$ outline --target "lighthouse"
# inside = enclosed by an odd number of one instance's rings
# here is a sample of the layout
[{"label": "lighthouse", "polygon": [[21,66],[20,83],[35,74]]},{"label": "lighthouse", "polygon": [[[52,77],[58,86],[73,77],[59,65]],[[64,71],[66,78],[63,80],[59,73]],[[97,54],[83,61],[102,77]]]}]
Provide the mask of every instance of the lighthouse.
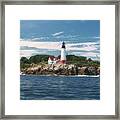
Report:
[{"label": "lighthouse", "polygon": [[61,56],[60,60],[62,64],[65,64],[66,62],[66,51],[65,42],[62,42],[61,52]]}]

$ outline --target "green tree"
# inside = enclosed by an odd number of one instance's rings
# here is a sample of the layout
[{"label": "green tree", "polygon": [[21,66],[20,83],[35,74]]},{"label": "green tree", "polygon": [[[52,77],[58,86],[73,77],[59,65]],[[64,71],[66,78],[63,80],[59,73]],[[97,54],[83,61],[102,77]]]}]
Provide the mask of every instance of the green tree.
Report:
[{"label": "green tree", "polygon": [[32,63],[39,64],[37,63],[43,62],[47,62],[49,57],[49,55],[34,55],[36,56],[32,56],[29,58],[29,62]]},{"label": "green tree", "polygon": [[22,64],[29,64],[30,63],[28,59],[25,57],[21,57],[20,62]]}]

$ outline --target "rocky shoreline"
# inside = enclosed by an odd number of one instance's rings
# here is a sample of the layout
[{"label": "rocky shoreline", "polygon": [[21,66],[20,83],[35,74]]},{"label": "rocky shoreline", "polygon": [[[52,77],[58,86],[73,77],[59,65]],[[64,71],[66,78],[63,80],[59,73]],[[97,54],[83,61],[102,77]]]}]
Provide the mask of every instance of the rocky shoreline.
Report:
[{"label": "rocky shoreline", "polygon": [[72,75],[100,75],[100,67],[91,66],[87,67],[87,66],[82,67],[84,66],[80,67],[79,66],[72,64],[51,64],[53,65],[44,64],[40,65],[42,64],[38,65],[30,65],[32,66],[21,70],[21,73],[24,74],[40,75],[51,75],[56,76],[63,75],[67,76]]}]

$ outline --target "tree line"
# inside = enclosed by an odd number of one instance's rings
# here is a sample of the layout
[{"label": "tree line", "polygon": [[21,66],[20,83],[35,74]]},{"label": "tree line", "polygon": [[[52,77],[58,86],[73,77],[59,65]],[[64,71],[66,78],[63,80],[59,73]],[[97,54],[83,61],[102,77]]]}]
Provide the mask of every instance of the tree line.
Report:
[{"label": "tree line", "polygon": [[[98,61],[92,60],[91,58],[87,59],[87,57],[82,56],[68,55],[66,56],[67,62],[67,64],[75,64],[79,66],[94,66],[99,67],[100,66],[100,62]],[[30,66],[32,64],[41,64],[39,63],[47,64],[48,60],[49,57],[53,57],[55,56],[45,55],[36,55],[32,56],[30,58],[22,57],[20,59],[20,67],[22,68],[26,68]],[[58,57],[60,60],[60,55]]]}]

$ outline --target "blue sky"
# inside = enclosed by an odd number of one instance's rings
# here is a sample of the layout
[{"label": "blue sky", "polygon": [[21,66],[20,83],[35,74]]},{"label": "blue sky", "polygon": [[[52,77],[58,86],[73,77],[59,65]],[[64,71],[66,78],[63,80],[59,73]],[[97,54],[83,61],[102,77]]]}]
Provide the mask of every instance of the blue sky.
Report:
[{"label": "blue sky", "polygon": [[79,56],[86,56],[86,57],[99,60],[100,52],[100,21],[98,20],[21,20],[20,23],[20,50],[21,56],[23,56],[30,57],[31,55],[40,54],[47,54],[56,56],[60,54],[60,49],[62,41],[65,41],[66,45],[67,54],[73,54]]}]

